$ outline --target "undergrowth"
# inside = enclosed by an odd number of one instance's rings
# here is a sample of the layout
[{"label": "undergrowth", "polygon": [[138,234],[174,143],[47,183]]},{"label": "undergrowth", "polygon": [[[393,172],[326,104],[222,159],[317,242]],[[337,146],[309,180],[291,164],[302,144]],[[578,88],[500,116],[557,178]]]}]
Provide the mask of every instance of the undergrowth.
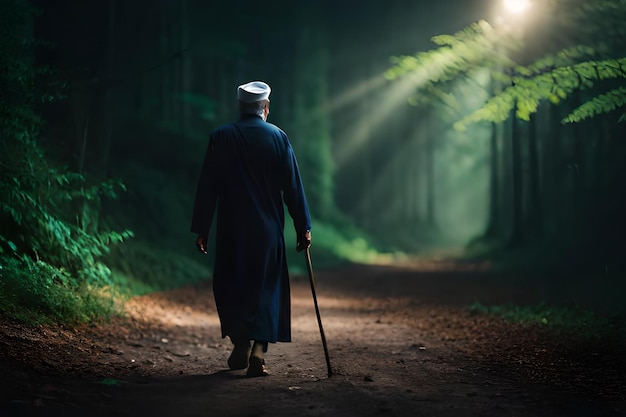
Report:
[{"label": "undergrowth", "polygon": [[489,314],[497,316],[509,322],[536,325],[548,328],[557,332],[574,333],[581,337],[590,338],[600,337],[605,338],[615,338],[626,342],[626,326],[620,314],[602,314],[577,306],[556,306],[543,303],[532,305],[517,305],[513,304],[497,305],[486,305],[479,303],[474,303],[467,308],[470,312],[476,314]]},{"label": "undergrowth", "polygon": [[193,240],[195,239],[190,233],[189,246],[189,255],[187,256],[167,248],[163,248],[138,239],[131,240],[113,249],[111,253],[105,259],[113,271],[113,283],[119,290],[132,295],[139,295],[157,291],[161,291],[198,283],[210,279],[210,264],[206,257],[194,251]]},{"label": "undergrowth", "polygon": [[102,198],[116,198],[118,191],[126,189],[120,182],[106,179],[102,173],[75,172],[65,165],[69,161],[58,161],[50,156],[50,151],[62,146],[66,138],[51,139],[45,147],[40,132],[46,126],[38,111],[43,104],[65,99],[63,89],[50,79],[54,70],[34,65],[35,48],[39,44],[29,36],[35,11],[27,0],[3,1],[0,16],[0,150],[0,285],[0,312],[3,316],[31,323],[51,320],[63,322],[85,321],[107,317],[114,312],[114,298],[111,292],[111,271],[101,260],[113,245],[121,243],[133,235],[130,230],[114,231],[100,226]]},{"label": "undergrowth", "polygon": [[116,292],[111,286],[96,286],[82,283],[64,270],[53,266],[42,261],[34,261],[29,258],[17,259],[19,258],[0,258],[0,310],[4,316],[24,323],[37,324],[56,322],[72,323],[89,322],[107,320],[117,312],[117,305],[123,294]]}]

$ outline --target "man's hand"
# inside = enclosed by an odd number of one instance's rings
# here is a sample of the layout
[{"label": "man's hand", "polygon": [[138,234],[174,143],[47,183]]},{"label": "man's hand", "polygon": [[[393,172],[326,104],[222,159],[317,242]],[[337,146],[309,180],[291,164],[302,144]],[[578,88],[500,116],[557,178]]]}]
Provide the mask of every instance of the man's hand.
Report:
[{"label": "man's hand", "polygon": [[208,253],[207,250],[207,241],[208,241],[207,237],[203,236],[198,236],[196,240],[196,245],[199,251],[204,254],[206,255]]},{"label": "man's hand", "polygon": [[306,231],[305,233],[298,236],[297,241],[296,249],[299,253],[300,252],[310,247],[311,245],[311,236],[310,231]]}]

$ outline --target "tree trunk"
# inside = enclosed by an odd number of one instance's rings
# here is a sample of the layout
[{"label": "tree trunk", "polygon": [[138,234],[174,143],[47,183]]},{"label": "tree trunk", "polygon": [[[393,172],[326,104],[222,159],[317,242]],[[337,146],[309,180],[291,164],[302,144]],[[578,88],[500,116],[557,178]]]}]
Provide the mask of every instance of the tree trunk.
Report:
[{"label": "tree trunk", "polygon": [[[180,65],[180,88],[182,93],[186,93],[191,92],[192,76],[192,68],[188,51],[190,39],[190,23],[188,7],[188,0],[180,0],[181,25],[180,28]],[[185,101],[180,101],[181,111],[181,127],[185,133],[191,129],[191,112],[190,105]]]},{"label": "tree trunk", "polygon": [[113,98],[112,83],[115,61],[116,50],[115,45],[116,15],[116,0],[110,0],[109,7],[109,26],[108,47],[106,75],[106,82],[104,96],[105,101],[104,106],[104,121],[103,125],[104,131],[103,158],[102,162],[103,166],[103,176],[106,177],[108,172],[112,138],[113,134]]},{"label": "tree trunk", "polygon": [[512,190],[512,215],[511,234],[509,240],[509,246],[514,247],[521,245],[523,242],[523,205],[524,201],[523,199],[522,144],[522,135],[520,123],[514,115],[512,121],[511,148]]},{"label": "tree trunk", "polygon": [[[171,90],[170,85],[171,81],[167,67],[167,66],[159,68],[161,82],[160,89],[160,100],[161,122],[169,122],[171,118],[170,99],[169,95]],[[160,36],[160,60],[165,59],[168,55],[170,49],[169,46],[169,39],[170,23],[168,18],[167,3],[165,2],[161,2],[161,22],[159,34]]]},{"label": "tree trunk", "polygon": [[542,204],[540,192],[541,174],[541,167],[539,163],[539,149],[537,129],[537,115],[534,115],[530,120],[528,140],[529,165],[528,168],[529,175],[528,190],[528,214],[527,221],[528,229],[532,231],[533,238],[541,239],[543,232],[543,225]]},{"label": "tree trunk", "polygon": [[436,205],[435,196],[435,162],[434,164],[435,154],[434,150],[433,127],[432,116],[430,112],[427,112],[425,120],[424,139],[426,143],[425,161],[426,167],[426,190],[427,194],[426,198],[427,202],[426,217],[428,226],[432,228],[436,227],[435,209]]},{"label": "tree trunk", "polygon": [[490,149],[490,171],[489,194],[489,210],[488,221],[485,236],[487,238],[495,238],[499,236],[500,214],[500,189],[499,168],[498,129],[498,125],[493,122],[491,126]]}]

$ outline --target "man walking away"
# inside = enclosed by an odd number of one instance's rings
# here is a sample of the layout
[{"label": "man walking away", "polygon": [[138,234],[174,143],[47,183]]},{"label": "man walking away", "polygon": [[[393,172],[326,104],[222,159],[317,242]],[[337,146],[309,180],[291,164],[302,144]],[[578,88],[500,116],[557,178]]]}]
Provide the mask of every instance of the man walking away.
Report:
[{"label": "man walking away", "polygon": [[301,251],[311,245],[311,220],[296,158],[287,135],[278,127],[268,122],[271,88],[259,80],[238,86],[237,94],[240,117],[236,122],[219,127],[211,133],[196,191],[191,230],[197,235],[196,244],[201,253],[207,254],[207,243],[213,217],[217,210],[215,261],[213,273],[213,289],[223,337],[229,336],[234,346],[228,360],[229,369],[246,369],[247,376],[264,376],[268,374],[264,357],[270,343],[291,341],[290,291],[284,239],[284,203],[287,207],[297,234],[296,250]]}]

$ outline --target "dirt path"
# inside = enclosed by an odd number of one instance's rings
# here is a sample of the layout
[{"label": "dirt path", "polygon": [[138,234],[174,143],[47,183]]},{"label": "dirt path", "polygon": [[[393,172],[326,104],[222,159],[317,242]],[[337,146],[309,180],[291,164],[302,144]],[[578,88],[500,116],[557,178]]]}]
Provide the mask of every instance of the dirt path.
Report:
[{"label": "dirt path", "polygon": [[626,361],[622,345],[614,345],[610,339],[591,341],[573,336],[554,335],[544,329],[510,324],[490,316],[471,314],[466,307],[475,302],[503,304],[514,301],[536,301],[539,295],[533,288],[503,285],[502,279],[471,270],[426,272],[422,264],[419,269],[357,266],[341,270],[317,272],[317,293],[335,376],[326,378],[326,366],[309,288],[305,277],[294,277],[292,287],[293,331],[294,343],[271,345],[266,360],[272,376],[254,379],[242,378],[242,372],[224,370],[231,345],[219,337],[219,328],[209,284],[136,298],[128,304],[129,318],[104,326],[70,329],[55,327],[26,328],[12,323],[3,323],[0,341],[3,368],[0,416],[26,415],[101,416],[380,416],[626,416]]}]

